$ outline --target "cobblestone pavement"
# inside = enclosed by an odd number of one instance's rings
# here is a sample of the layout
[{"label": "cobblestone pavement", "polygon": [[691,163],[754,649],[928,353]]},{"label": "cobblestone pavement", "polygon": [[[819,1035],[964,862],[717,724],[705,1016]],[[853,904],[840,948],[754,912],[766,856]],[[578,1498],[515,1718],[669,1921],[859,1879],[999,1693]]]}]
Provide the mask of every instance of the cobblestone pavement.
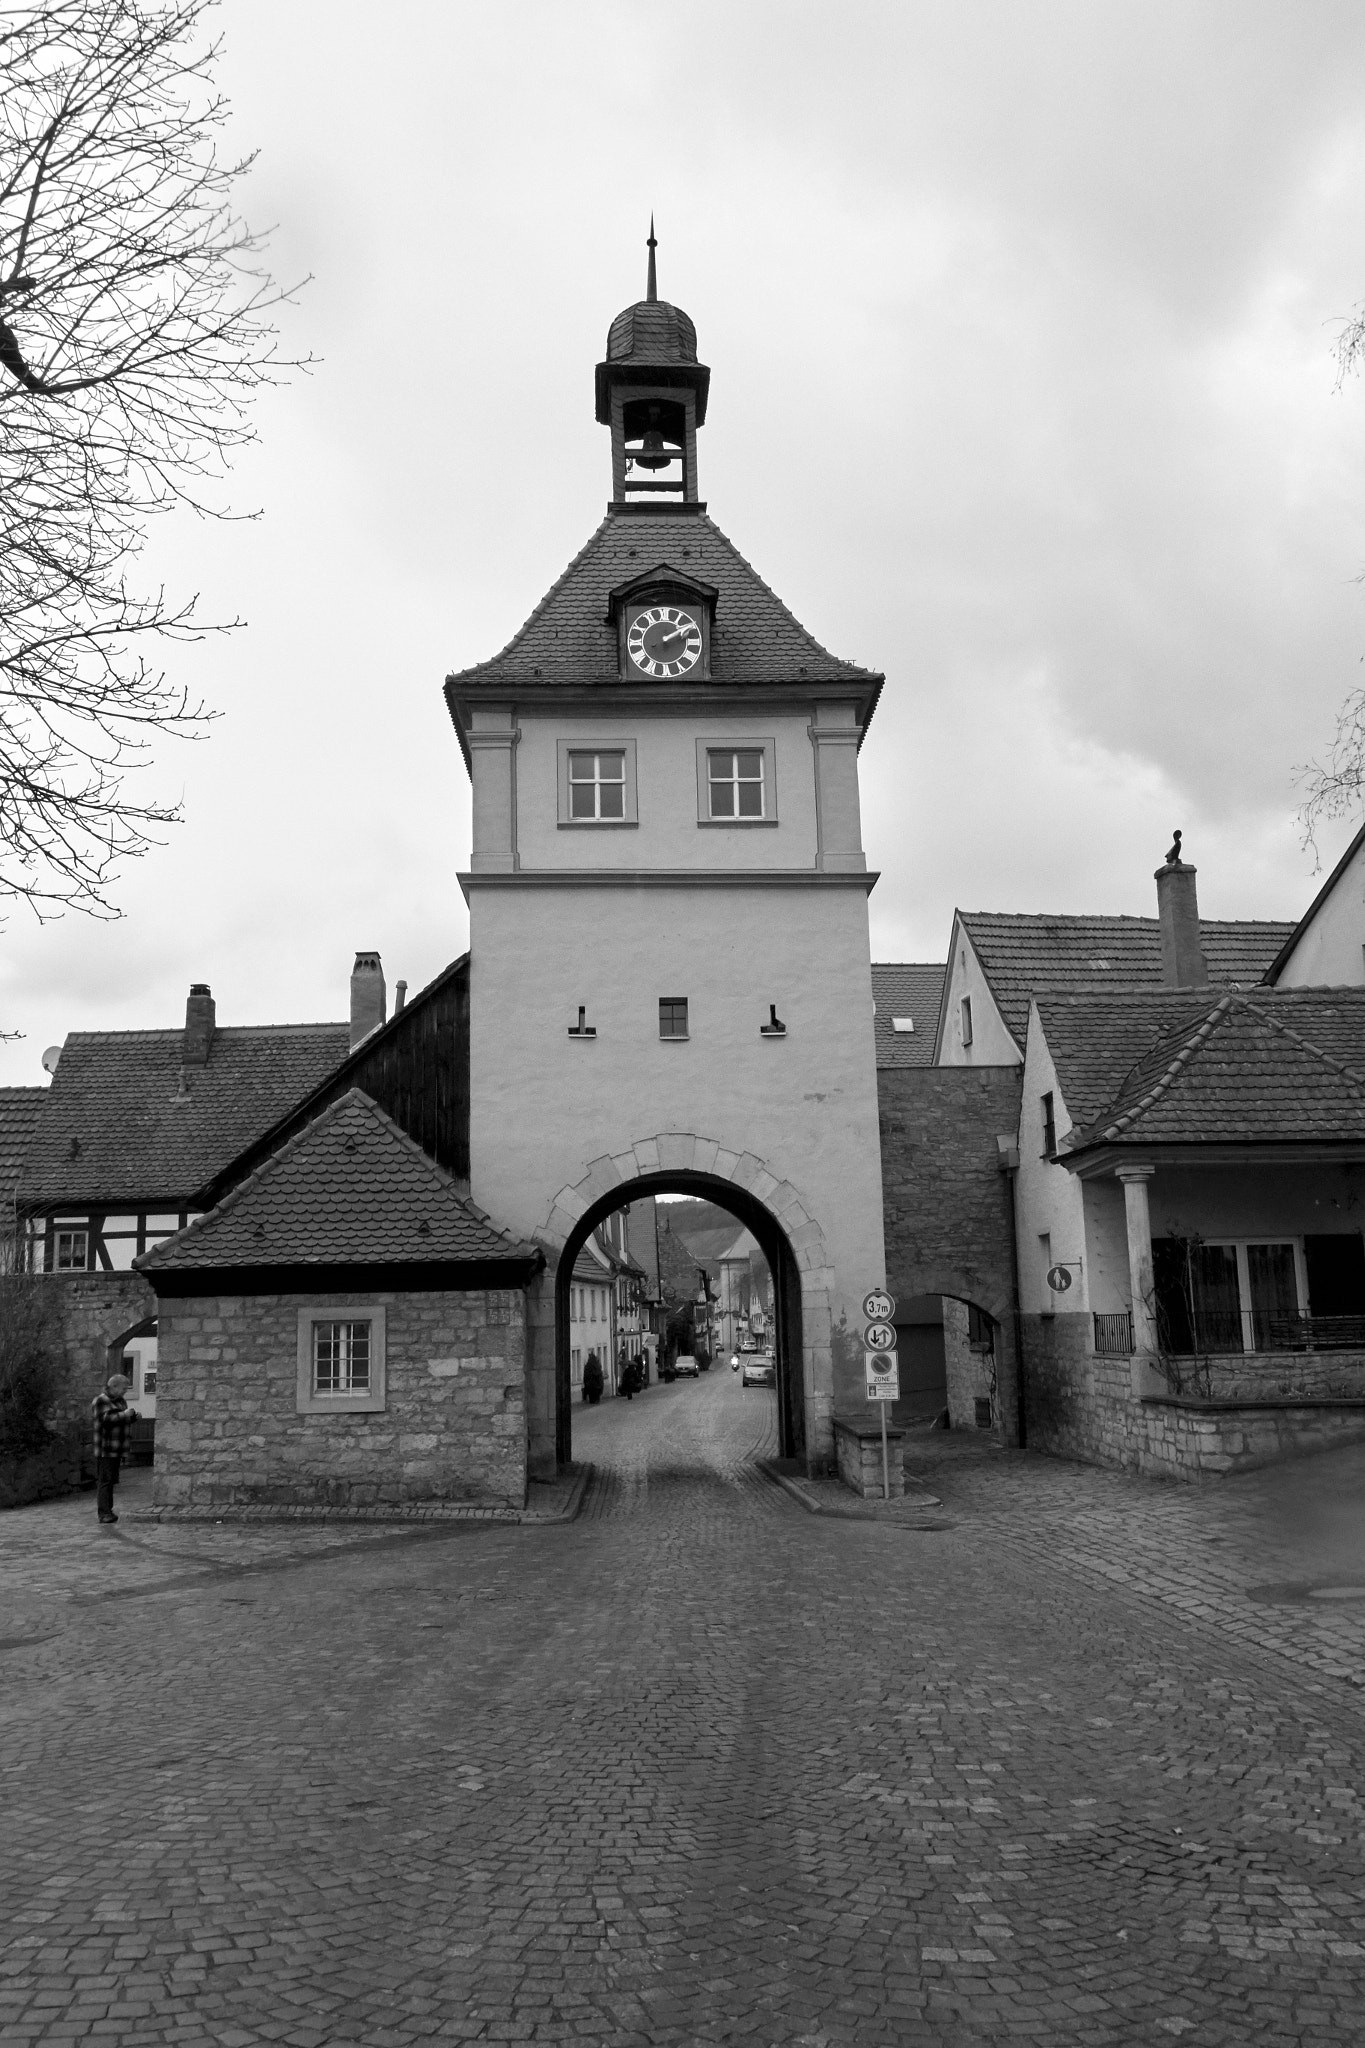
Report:
[{"label": "cobblestone pavement", "polygon": [[773,1395],[715,1374],[574,1414],[577,1451],[597,1468],[579,1521],[566,1526],[97,1526],[87,1497],[0,1518],[0,2033],[5,2041],[258,2044],[485,2042],[900,2044],[1352,2043],[1365,2036],[1365,1860],[1360,1807],[1365,1706],[1365,1455],[1348,1452],[1208,1490],[1145,1484],[955,1438],[911,1439],[910,1473],[942,1506],[881,1518],[810,1514],[756,1466],[775,1449]]}]

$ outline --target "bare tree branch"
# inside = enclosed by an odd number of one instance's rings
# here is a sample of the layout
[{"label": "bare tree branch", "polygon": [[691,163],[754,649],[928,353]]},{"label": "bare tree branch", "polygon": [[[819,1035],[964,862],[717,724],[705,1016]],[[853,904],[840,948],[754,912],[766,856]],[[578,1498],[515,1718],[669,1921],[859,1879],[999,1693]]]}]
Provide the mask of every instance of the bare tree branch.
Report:
[{"label": "bare tree branch", "polygon": [[212,84],[220,43],[205,33],[211,0],[31,0],[0,7],[0,513],[0,896],[25,897],[40,917],[64,906],[117,916],[110,892],[120,862],[144,853],[180,815],[180,805],[133,799],[128,778],[148,765],[158,736],[202,737],[212,716],[159,667],[167,646],[236,624],[198,622],[194,602],[134,593],[126,582],[154,516],[182,506],[213,517],[230,516],[216,496],[234,451],[254,438],[250,400],[292,366],[279,358],[272,314],[287,297],[260,267],[262,244],[232,209],[233,187],[254,159],[220,162],[215,149],[229,110]]}]

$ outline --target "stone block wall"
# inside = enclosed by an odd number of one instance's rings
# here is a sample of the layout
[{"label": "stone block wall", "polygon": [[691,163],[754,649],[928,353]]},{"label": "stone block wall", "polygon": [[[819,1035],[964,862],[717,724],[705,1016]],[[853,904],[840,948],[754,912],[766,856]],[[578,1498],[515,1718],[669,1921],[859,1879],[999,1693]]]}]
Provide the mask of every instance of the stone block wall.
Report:
[{"label": "stone block wall", "polygon": [[155,1501],[162,1505],[227,1504],[362,1506],[431,1500],[521,1508],[526,1497],[525,1300],[522,1291],[483,1291],[309,1295],[307,1305],[341,1309],[363,1303],[386,1309],[386,1408],[381,1412],[297,1413],[298,1295],[166,1299],[161,1303]]},{"label": "stone block wall", "polygon": [[968,1308],[964,1303],[945,1299],[943,1332],[945,1361],[946,1401],[952,1430],[972,1430],[977,1428],[976,1403],[978,1399],[991,1400],[994,1427],[997,1419],[995,1355],[973,1347],[970,1341]]},{"label": "stone block wall", "polygon": [[1251,1469],[1365,1438],[1365,1402],[1335,1406],[1308,1402],[1262,1407],[1250,1403],[1223,1411],[1173,1399],[1147,1397],[1141,1403],[1145,1445],[1141,1469],[1150,1474],[1187,1480]]},{"label": "stone block wall", "polygon": [[996,1371],[1000,1417],[1007,1441],[1018,1442],[1017,1371],[1013,1345],[1012,1202],[1010,1179],[1001,1169],[997,1137],[1015,1141],[1019,1119],[1021,1069],[1016,1066],[880,1069],[877,1076],[882,1164],[887,1285],[899,1301],[931,1293],[984,1309],[997,1321]]},{"label": "stone block wall", "polygon": [[1132,1361],[1126,1356],[1098,1356],[1092,1351],[1093,1325],[1089,1313],[1059,1313],[1049,1316],[1034,1314],[1021,1317],[1024,1366],[1022,1379],[1026,1434],[1029,1449],[1138,1470],[1145,1441],[1140,1412],[1132,1391]]}]

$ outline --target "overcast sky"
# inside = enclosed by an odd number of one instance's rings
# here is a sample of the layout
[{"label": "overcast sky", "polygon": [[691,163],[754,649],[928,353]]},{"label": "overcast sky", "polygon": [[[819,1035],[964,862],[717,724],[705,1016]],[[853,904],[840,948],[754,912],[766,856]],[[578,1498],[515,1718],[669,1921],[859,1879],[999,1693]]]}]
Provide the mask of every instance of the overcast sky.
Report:
[{"label": "overcast sky", "polygon": [[211,982],[223,1024],[343,1017],[354,949],[372,946],[415,990],[465,946],[469,787],[440,694],[443,676],[501,647],[600,520],[609,489],[608,435],[593,420],[592,377],[613,313],[642,295],[648,213],[658,217],[660,293],[690,312],[714,380],[698,461],[710,513],[822,643],[889,678],[862,760],[874,958],[943,959],[953,908],[1153,913],[1153,870],[1179,824],[1209,916],[1295,917],[1319,886],[1296,829],[1293,766],[1328,743],[1339,703],[1365,676],[1365,383],[1334,390],[1333,334],[1365,292],[1365,11],[1358,4],[1078,5],[759,0],[687,5],[224,0],[233,144],[261,154],[242,196],[282,278],[313,277],[284,323],[286,344],[318,365],[259,405],[260,447],[238,462],[230,494],[258,523],[162,526],[140,571],[246,627],[172,656],[174,673],[224,714],[205,743],[161,747],[149,786],[185,799],[186,823],[118,883],[119,923],[11,915],[4,936],[4,1081],[40,1081],[39,1054],[69,1030],[176,1024],[190,980]]}]

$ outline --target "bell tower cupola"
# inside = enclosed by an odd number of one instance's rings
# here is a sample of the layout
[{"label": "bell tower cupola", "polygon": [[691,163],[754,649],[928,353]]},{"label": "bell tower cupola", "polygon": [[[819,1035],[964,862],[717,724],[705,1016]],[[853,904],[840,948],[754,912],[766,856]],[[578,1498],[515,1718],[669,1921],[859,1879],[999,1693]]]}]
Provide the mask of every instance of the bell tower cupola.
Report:
[{"label": "bell tower cupola", "polygon": [[698,361],[696,328],[685,311],[657,298],[655,225],[650,220],[646,297],[617,314],[609,329],[605,359],[595,367],[596,419],[611,428],[612,509],[698,506],[696,431],[705,422],[710,370]]}]

